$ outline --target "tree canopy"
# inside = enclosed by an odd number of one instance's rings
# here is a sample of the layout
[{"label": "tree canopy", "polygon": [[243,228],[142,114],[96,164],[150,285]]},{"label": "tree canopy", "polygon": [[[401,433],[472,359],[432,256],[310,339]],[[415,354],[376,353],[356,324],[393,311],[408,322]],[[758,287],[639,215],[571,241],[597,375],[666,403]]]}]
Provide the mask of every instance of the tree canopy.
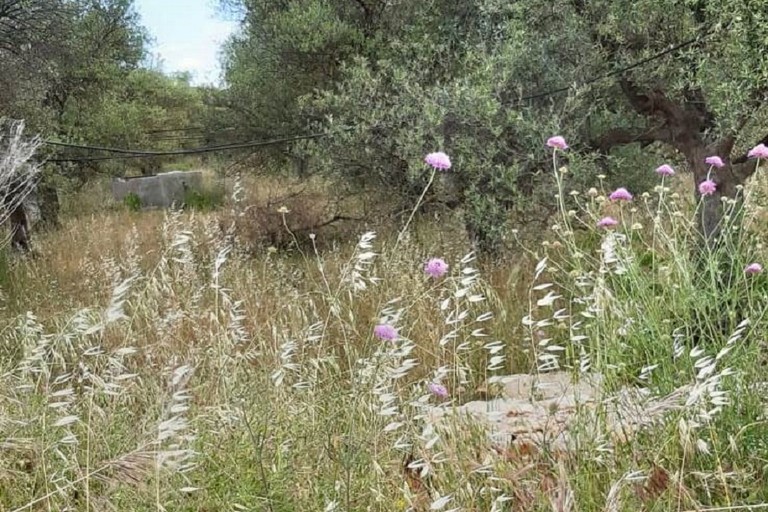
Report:
[{"label": "tree canopy", "polygon": [[456,163],[451,185],[452,203],[463,206],[466,225],[481,245],[491,249],[501,244],[508,213],[551,201],[551,181],[543,140],[558,132],[574,143],[569,158],[572,180],[591,183],[597,173],[607,174],[609,182],[643,189],[649,167],[667,158],[683,163],[693,172],[697,185],[709,176],[705,156],[718,154],[727,164],[712,177],[718,184],[717,193],[705,198],[701,228],[707,237],[717,233],[721,195],[732,197],[756,166],[746,158],[746,149],[768,138],[764,104],[768,90],[768,63],[763,54],[768,35],[767,13],[760,1],[624,0],[547,2],[543,1],[510,2],[498,0],[407,2],[387,0],[227,0],[222,4],[242,17],[241,30],[226,49],[227,106],[235,119],[255,133],[329,130],[334,136],[298,148],[303,159],[311,155],[314,169],[342,174],[346,179],[373,182],[404,198],[413,198],[427,181],[420,155],[438,149],[448,152]]},{"label": "tree canopy", "polygon": [[[69,142],[132,148],[174,149],[197,144],[205,139],[204,134],[198,139],[183,131],[201,124],[205,109],[206,91],[192,85],[188,75],[169,76],[148,65],[147,54],[148,35],[142,26],[132,0],[0,0],[0,117],[26,120],[26,131]],[[92,154],[58,148],[55,154],[47,153],[53,160],[70,159],[76,162],[57,164],[65,176],[83,179],[96,175],[95,171],[126,172],[128,166],[144,169],[156,165],[156,161],[144,159],[118,163],[100,160]]]}]

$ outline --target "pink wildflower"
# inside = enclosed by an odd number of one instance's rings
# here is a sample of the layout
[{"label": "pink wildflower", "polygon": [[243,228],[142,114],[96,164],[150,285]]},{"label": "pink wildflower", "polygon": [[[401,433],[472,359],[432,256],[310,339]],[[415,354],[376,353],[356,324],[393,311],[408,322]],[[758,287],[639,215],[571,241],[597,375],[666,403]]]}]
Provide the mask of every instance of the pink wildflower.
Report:
[{"label": "pink wildflower", "polygon": [[444,399],[448,397],[449,395],[448,391],[446,387],[438,383],[430,383],[427,387],[430,392],[434,395],[440,398]]},{"label": "pink wildflower", "polygon": [[565,150],[569,147],[565,140],[562,136],[554,136],[547,139],[546,145],[552,148],[560,149],[561,150]]},{"label": "pink wildflower", "polygon": [[428,275],[434,278],[438,278],[443,276],[447,272],[449,265],[441,258],[432,258],[426,262],[424,268],[424,272]]},{"label": "pink wildflower", "polygon": [[608,196],[611,201],[631,201],[633,198],[632,194],[625,188],[618,188]]},{"label": "pink wildflower", "polygon": [[702,196],[707,196],[712,194],[716,191],[717,187],[715,183],[711,180],[707,179],[708,180],[702,181],[699,185],[698,190]]},{"label": "pink wildflower", "polygon": [[398,336],[398,331],[393,326],[386,324],[379,324],[374,328],[374,332],[375,336],[382,340],[387,341],[393,341],[397,340]]},{"label": "pink wildflower", "polygon": [[660,175],[663,176],[673,176],[675,173],[674,169],[669,165],[668,164],[664,164],[658,167],[657,167],[655,172]]},{"label": "pink wildflower", "polygon": [[748,158],[759,158],[763,159],[768,158],[768,147],[764,144],[760,143],[748,152]]},{"label": "pink wildflower", "polygon": [[618,221],[615,219],[609,216],[603,218],[598,221],[597,226],[601,228],[610,228],[615,226],[618,225]]},{"label": "pink wildflower", "polygon": [[710,156],[705,159],[705,163],[706,163],[717,168],[721,168],[725,165],[722,159],[718,156]]},{"label": "pink wildflower", "polygon": [[451,162],[449,156],[442,152],[429,153],[425,158],[425,162],[431,166],[436,169],[443,170],[447,170],[451,168]]},{"label": "pink wildflower", "polygon": [[745,267],[745,273],[750,274],[757,274],[762,272],[763,268],[761,264],[757,263],[751,263]]}]

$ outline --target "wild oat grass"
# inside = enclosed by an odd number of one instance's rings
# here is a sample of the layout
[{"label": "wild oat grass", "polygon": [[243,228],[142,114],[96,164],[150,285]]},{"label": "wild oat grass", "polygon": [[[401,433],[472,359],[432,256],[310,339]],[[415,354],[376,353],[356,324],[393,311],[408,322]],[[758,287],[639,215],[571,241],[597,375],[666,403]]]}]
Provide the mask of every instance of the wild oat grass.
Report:
[{"label": "wild oat grass", "polygon": [[[729,283],[720,279],[723,266],[692,260],[692,204],[665,188],[621,206],[609,202],[607,189],[568,195],[568,176],[558,176],[564,208],[542,245],[523,244],[516,262],[481,265],[461,237],[437,233],[447,226],[423,223],[396,245],[395,234],[360,233],[357,241],[314,250],[311,239],[302,251],[239,253],[236,238],[220,228],[221,212],[116,212],[73,220],[39,241],[39,258],[12,262],[3,296],[0,369],[0,510],[345,510],[588,510],[742,510],[768,502],[764,484],[768,454],[763,361],[767,285],[763,274],[745,275],[743,265],[762,260],[762,248],[745,234],[729,248]],[[627,385],[647,399],[649,425],[620,439],[610,435],[607,414],[578,417],[569,447],[556,450],[545,442],[529,451],[495,442],[481,423],[456,416],[440,425],[430,420],[433,410],[496,397],[504,375],[517,372],[540,374],[558,369],[577,376],[603,375],[606,405]],[[450,269],[442,278],[424,274],[424,263],[435,256],[445,259]],[[384,342],[373,335],[378,323],[396,327],[398,339]],[[609,213],[621,222],[612,230],[596,229],[595,222]],[[748,227],[761,210],[756,192],[747,206]],[[434,384],[445,387],[447,398],[436,395]]]}]

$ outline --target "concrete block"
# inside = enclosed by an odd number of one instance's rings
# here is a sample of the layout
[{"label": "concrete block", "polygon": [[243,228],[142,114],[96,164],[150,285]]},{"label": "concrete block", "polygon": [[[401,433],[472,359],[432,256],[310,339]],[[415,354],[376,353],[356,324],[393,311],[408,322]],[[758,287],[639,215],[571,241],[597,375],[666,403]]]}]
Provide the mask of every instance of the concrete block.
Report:
[{"label": "concrete block", "polygon": [[188,190],[194,190],[201,191],[203,183],[203,175],[201,171],[172,171],[165,173],[148,176],[142,176],[122,178],[113,178],[112,183],[112,192],[115,200],[122,202],[126,196],[132,193],[139,197],[142,207],[154,207],[167,208],[173,205],[181,205]]}]

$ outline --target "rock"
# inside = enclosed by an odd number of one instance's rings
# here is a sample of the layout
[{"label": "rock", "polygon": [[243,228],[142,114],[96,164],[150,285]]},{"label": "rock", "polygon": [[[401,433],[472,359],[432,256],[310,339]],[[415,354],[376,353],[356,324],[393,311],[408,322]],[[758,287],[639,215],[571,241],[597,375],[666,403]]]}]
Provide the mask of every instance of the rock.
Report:
[{"label": "rock", "polygon": [[115,200],[122,201],[131,193],[136,195],[140,199],[142,207],[155,207],[166,208],[175,205],[180,206],[184,201],[188,190],[201,190],[203,182],[203,175],[201,171],[173,171],[156,175],[122,178],[113,178],[112,183],[112,190]]},{"label": "rock", "polygon": [[606,394],[602,388],[603,378],[599,375],[581,375],[577,383],[572,380],[571,374],[564,372],[554,372],[537,375],[521,374],[502,377],[503,389],[501,397],[490,400],[469,402],[455,408],[435,407],[428,412],[428,419],[437,426],[456,428],[473,424],[485,427],[493,444],[499,448],[517,447],[527,452],[536,451],[544,447],[553,452],[570,451],[585,432],[605,433],[615,442],[625,442],[640,429],[650,425],[662,418],[667,412],[680,408],[687,397],[688,387],[681,387],[665,397],[652,397],[647,390],[631,387],[623,388],[614,394]]}]

